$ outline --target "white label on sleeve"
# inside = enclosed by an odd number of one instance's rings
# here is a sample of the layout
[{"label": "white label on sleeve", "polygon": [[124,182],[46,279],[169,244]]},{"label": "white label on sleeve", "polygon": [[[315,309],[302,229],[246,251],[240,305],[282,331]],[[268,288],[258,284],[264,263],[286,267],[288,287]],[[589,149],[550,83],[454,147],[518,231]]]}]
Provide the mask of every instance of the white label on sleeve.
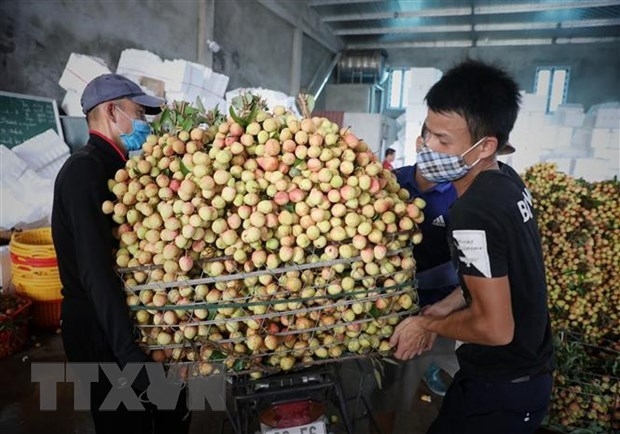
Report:
[{"label": "white label on sleeve", "polygon": [[459,257],[459,268],[474,268],[485,277],[490,278],[492,277],[489,257],[487,248],[486,233],[482,230],[454,230],[452,234]]}]

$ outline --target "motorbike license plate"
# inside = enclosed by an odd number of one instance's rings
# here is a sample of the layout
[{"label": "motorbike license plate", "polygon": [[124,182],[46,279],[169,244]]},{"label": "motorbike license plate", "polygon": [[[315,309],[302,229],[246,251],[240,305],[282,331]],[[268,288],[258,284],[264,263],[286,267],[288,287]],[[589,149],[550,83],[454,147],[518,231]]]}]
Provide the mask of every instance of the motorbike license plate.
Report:
[{"label": "motorbike license plate", "polygon": [[327,434],[326,426],[324,421],[317,421],[310,424],[294,427],[269,429],[263,432],[263,434]]}]

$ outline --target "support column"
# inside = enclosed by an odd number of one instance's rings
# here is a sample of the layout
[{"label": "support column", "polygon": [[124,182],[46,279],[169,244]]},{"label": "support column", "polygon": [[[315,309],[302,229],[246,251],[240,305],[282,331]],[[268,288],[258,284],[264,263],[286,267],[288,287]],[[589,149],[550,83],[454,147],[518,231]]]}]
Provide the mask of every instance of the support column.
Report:
[{"label": "support column", "polygon": [[197,62],[211,68],[213,63],[212,56],[213,54],[208,47],[207,40],[214,40],[214,26],[215,4],[215,0],[199,0],[198,5],[197,54],[196,58]]},{"label": "support column", "polygon": [[290,93],[291,96],[296,97],[300,90],[301,80],[301,70],[303,42],[303,31],[299,28],[295,26],[293,37],[292,51],[291,60],[292,58],[291,66]]}]

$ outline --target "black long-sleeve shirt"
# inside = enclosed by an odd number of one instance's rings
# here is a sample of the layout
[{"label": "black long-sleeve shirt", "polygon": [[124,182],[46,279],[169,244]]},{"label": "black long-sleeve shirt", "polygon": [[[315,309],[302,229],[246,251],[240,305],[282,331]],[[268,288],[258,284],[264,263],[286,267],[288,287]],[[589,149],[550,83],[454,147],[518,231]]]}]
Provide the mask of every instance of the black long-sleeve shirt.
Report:
[{"label": "black long-sleeve shirt", "polygon": [[121,280],[115,273],[113,250],[118,244],[112,236],[113,221],[101,211],[104,200],[115,199],[107,185],[109,179],[114,178],[116,171],[124,165],[127,158],[114,142],[91,130],[88,144],[69,158],[57,176],[55,183],[52,216],[52,235],[57,254],[60,277],[63,285],[62,293],[69,305],[79,306],[80,316],[85,321],[96,320],[118,362],[122,365],[131,362],[145,362],[148,358],[139,348],[134,339],[134,327],[129,315]]}]

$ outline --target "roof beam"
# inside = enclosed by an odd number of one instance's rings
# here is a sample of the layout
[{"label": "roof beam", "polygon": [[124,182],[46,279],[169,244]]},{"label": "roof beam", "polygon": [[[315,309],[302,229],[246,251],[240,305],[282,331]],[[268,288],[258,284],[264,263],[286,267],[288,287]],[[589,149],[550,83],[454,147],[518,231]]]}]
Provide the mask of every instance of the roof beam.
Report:
[{"label": "roof beam", "polygon": [[581,28],[597,27],[616,26],[620,26],[620,19],[585,19],[583,20],[578,20],[558,22],[539,22],[517,23],[478,24],[474,26],[474,31],[510,31],[533,30],[547,30],[558,29]]},{"label": "roof beam", "polygon": [[369,43],[347,44],[346,49],[351,50],[389,49],[414,48],[443,48],[468,47],[515,46],[538,45],[567,44],[578,44],[599,43],[620,42],[620,37],[614,36],[612,37],[590,37],[552,38],[533,38],[511,39],[479,39],[475,43],[470,40],[461,40],[421,41],[400,42],[388,43]]},{"label": "roof beam", "polygon": [[[346,4],[361,3],[368,3],[372,2],[377,3],[377,0],[311,0],[308,2],[308,6],[313,7],[319,6],[334,5]],[[380,2],[385,0],[379,0]]]},{"label": "roof beam", "polygon": [[458,32],[468,32],[472,30],[472,26],[468,24],[464,25],[442,25],[428,26],[406,27],[381,27],[367,28],[345,29],[334,30],[334,33],[339,36],[364,35],[398,34],[415,33],[435,33]]},{"label": "roof beam", "polygon": [[432,8],[413,11],[376,12],[329,15],[323,16],[322,21],[327,22],[355,21],[372,20],[394,19],[405,18],[428,17],[462,16],[472,15],[472,7],[459,7],[457,8]]},{"label": "roof beam", "polygon": [[554,3],[542,2],[520,3],[501,4],[478,6],[474,7],[474,14],[484,15],[485,14],[503,14],[558,10],[570,9],[591,8],[613,6],[618,6],[618,0],[591,0],[587,1],[581,0],[575,1],[565,1]]}]

